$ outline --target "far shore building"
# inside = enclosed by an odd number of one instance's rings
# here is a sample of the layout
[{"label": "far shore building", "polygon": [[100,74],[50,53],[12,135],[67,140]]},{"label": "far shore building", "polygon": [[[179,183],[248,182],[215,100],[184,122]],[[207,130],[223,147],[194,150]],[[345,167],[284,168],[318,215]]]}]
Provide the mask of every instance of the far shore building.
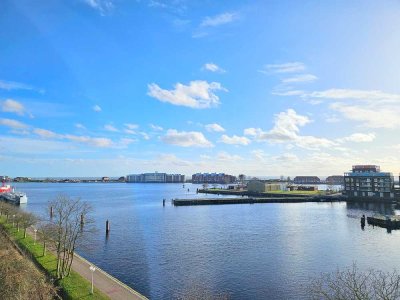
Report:
[{"label": "far shore building", "polygon": [[247,188],[248,192],[257,193],[266,193],[274,191],[283,191],[287,190],[287,185],[282,183],[273,183],[266,181],[256,180],[252,180],[247,183]]},{"label": "far shore building", "polygon": [[386,172],[381,172],[380,167],[376,165],[355,165],[350,172],[346,172],[344,175],[344,194],[351,198],[360,198],[358,197],[367,198],[373,198],[390,199],[395,197],[394,181],[394,177],[392,173]]},{"label": "far shore building", "polygon": [[293,181],[294,184],[317,184],[321,183],[321,181],[319,177],[315,176],[296,176]]},{"label": "far shore building", "polygon": [[153,172],[155,173],[153,173],[131,174],[126,176],[126,182],[131,183],[184,183],[185,181],[185,176],[180,174],[172,174]]},{"label": "far shore building", "polygon": [[327,183],[325,184],[336,185],[343,185],[344,183],[344,176],[342,175],[334,175],[327,177],[325,181]]},{"label": "far shore building", "polygon": [[199,184],[199,183],[216,184],[227,184],[236,182],[236,177],[232,175],[230,175],[223,173],[197,173],[192,175],[192,183]]}]

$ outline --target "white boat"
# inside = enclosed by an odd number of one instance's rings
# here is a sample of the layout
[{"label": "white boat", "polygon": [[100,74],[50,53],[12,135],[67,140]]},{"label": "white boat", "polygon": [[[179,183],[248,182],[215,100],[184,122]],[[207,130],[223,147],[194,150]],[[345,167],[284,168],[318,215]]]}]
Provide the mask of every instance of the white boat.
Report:
[{"label": "white boat", "polygon": [[0,194],[0,197],[6,201],[10,202],[14,204],[26,204],[28,199],[26,194],[22,192],[6,192],[8,193],[4,193]]}]

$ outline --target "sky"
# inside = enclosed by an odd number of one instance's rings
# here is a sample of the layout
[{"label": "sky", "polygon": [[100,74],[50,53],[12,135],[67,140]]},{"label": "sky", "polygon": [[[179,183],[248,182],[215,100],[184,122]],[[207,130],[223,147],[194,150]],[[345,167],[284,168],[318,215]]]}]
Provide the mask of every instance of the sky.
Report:
[{"label": "sky", "polygon": [[355,164],[375,164],[397,176],[400,171],[400,1],[339,1],[254,0],[250,1],[165,0],[1,0],[0,5],[0,174],[9,176],[50,177],[118,176],[153,171],[190,175],[199,172],[221,172],[254,176],[336,175],[348,171]]}]

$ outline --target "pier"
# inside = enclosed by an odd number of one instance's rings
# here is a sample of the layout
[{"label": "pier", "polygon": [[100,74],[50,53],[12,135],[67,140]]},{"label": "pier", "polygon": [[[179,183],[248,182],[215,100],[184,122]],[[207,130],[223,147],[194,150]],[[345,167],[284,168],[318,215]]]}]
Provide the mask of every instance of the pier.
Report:
[{"label": "pier", "polygon": [[186,199],[173,199],[171,203],[175,206],[182,206],[205,205],[212,205],[235,204],[245,204],[268,203],[294,203],[317,202],[336,202],[345,200],[342,196],[324,196],[302,197],[294,197],[288,196],[284,197],[266,197],[262,198],[254,197],[216,198],[208,198]]},{"label": "pier", "polygon": [[374,216],[372,217],[367,217],[367,223],[370,225],[376,226],[389,229],[400,229],[400,216],[393,216],[389,217],[383,216]]}]

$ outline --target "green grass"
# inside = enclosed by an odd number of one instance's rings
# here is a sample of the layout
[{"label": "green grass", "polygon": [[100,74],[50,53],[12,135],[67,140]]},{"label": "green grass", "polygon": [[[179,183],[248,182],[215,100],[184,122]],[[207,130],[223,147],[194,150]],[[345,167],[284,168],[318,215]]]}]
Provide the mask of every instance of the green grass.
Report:
[{"label": "green grass", "polygon": [[[0,217],[0,223],[16,243],[22,248],[28,251],[36,260],[50,275],[55,276],[56,272],[56,266],[57,260],[55,255],[47,251],[45,256],[42,256],[43,251],[43,247],[41,243],[34,243],[34,239],[28,235],[25,239],[23,236],[23,232],[22,228],[19,233],[12,225],[5,222],[5,217]],[[96,299],[103,300],[110,299],[95,287],[94,294],[90,294],[91,283],[74,271],[71,272],[70,276],[62,279],[57,282],[58,286],[62,288],[63,292],[63,298],[70,300],[83,300]]]},{"label": "green grass", "polygon": [[325,192],[323,191],[302,191],[297,190],[293,191],[270,191],[265,193],[278,194],[285,194],[289,195],[294,194],[313,195],[317,195],[322,194]]}]

